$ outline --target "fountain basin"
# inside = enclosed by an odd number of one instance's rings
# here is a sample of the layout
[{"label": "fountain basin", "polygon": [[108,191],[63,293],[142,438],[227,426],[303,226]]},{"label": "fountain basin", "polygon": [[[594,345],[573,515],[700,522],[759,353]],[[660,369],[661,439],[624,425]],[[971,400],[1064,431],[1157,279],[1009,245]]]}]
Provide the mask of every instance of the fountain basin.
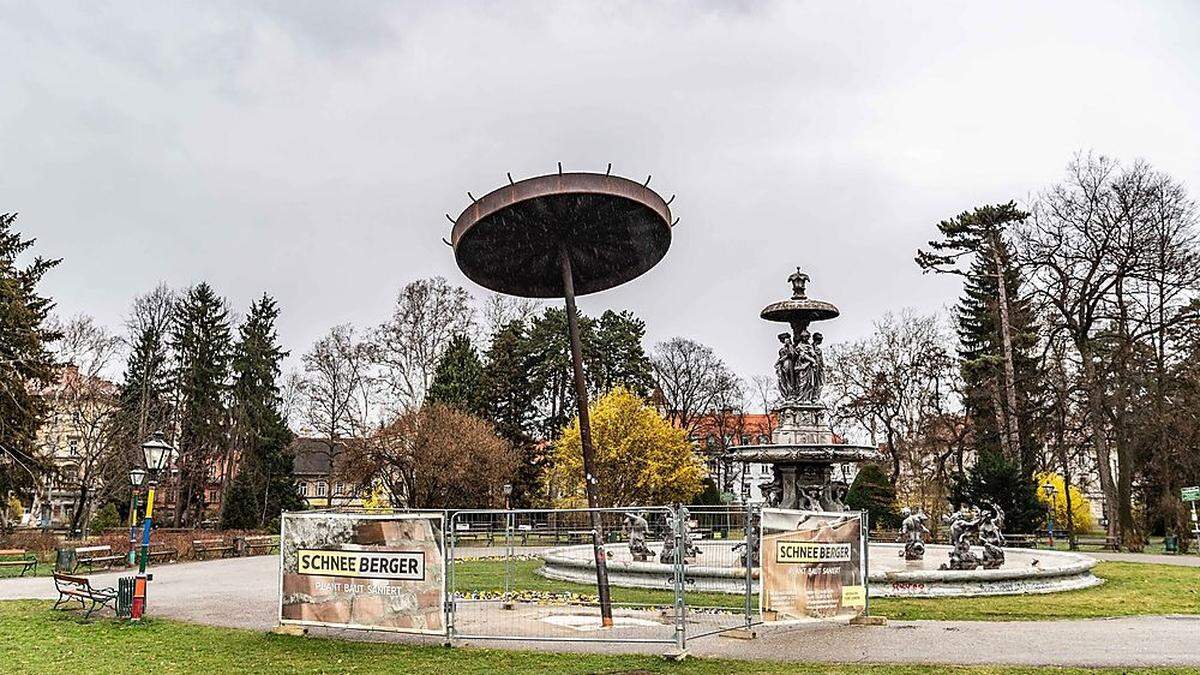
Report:
[{"label": "fountain basin", "polygon": [[[1005,549],[1007,563],[999,569],[939,570],[938,566],[947,560],[950,546],[928,544],[924,560],[907,562],[901,556],[903,548],[901,544],[871,543],[869,550],[869,592],[872,597],[905,597],[920,598],[1039,594],[1081,589],[1104,583],[1091,572],[1096,560],[1080,553],[1025,549]],[[745,568],[738,566],[739,554],[731,548],[739,542],[727,540],[701,540],[694,543],[702,550],[697,562],[686,567],[687,587],[689,591],[743,594],[745,586]],[[613,586],[670,590],[673,583],[673,566],[655,561],[641,562],[633,560],[624,544],[610,544],[605,547],[609,553],[608,570],[610,582]],[[545,565],[536,572],[546,578],[591,585],[595,583],[595,564],[591,545],[577,545],[552,549],[541,555]],[[752,568],[753,587],[757,590],[758,569]],[[661,550],[661,543],[650,542],[650,548]]]}]

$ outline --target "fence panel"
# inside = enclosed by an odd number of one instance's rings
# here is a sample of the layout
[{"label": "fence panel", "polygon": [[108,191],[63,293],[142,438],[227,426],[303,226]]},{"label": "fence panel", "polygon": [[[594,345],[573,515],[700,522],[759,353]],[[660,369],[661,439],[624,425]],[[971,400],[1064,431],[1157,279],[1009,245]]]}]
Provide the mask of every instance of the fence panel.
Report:
[{"label": "fence panel", "polygon": [[382,514],[319,512],[284,513],[281,519],[280,556],[280,623],[445,635],[447,630],[443,512],[417,512]]},{"label": "fence panel", "polygon": [[[466,639],[641,642],[675,644],[681,642],[676,587],[681,581],[674,564],[664,566],[658,562],[666,532],[673,532],[675,515],[671,508],[640,508],[635,509],[513,510],[477,510],[453,512],[448,527],[448,590],[451,608],[451,636]],[[593,513],[601,519],[615,626],[603,628],[597,593],[593,547]],[[629,538],[646,541],[644,549],[630,546]]]},{"label": "fence panel", "polygon": [[761,513],[760,557],[761,573],[760,610],[765,621],[788,621],[852,617],[867,612],[867,553],[864,517],[862,512],[838,512],[830,513],[764,508]]},{"label": "fence panel", "polygon": [[760,622],[758,609],[756,565],[758,506],[729,505],[725,506],[689,506],[681,510],[681,520],[686,526],[687,554],[684,559],[684,603],[686,611],[686,630],[687,640],[736,629],[748,629]]}]

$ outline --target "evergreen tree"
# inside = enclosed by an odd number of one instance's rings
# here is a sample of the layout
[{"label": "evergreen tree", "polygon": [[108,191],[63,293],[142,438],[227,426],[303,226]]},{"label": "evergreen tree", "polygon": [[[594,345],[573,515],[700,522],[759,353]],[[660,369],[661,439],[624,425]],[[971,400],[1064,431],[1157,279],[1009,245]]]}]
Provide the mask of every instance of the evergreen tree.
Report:
[{"label": "evergreen tree", "polygon": [[642,345],[645,333],[645,322],[628,311],[617,312],[606,310],[594,327],[594,347],[595,355],[589,377],[594,390],[602,393],[622,386],[642,398],[648,397],[654,386],[654,374],[652,365]]},{"label": "evergreen tree", "polygon": [[514,507],[525,508],[535,506],[546,464],[546,454],[532,436],[534,413],[534,394],[529,373],[530,357],[525,324],[520,320],[509,322],[498,329],[485,356],[486,365],[481,376],[484,406],[483,415],[493,423],[498,434],[512,445],[518,456],[519,462],[513,481],[514,488],[511,502]]},{"label": "evergreen tree", "polygon": [[[163,285],[135,300],[129,326],[131,347],[118,396],[117,433],[122,444],[129,448],[136,448],[155,431],[168,431],[171,425],[172,378],[168,337],[174,303],[173,293]],[[130,457],[131,461],[138,461],[136,457]]]},{"label": "evergreen tree", "polygon": [[39,294],[37,287],[44,274],[61,261],[36,257],[25,266],[18,265],[18,258],[34,245],[35,240],[22,238],[13,228],[17,214],[0,214],[0,496],[10,492],[26,492],[34,487],[34,475],[44,469],[34,458],[37,431],[47,411],[44,403],[33,391],[54,381],[56,365],[47,345],[61,337],[48,323],[48,316],[54,305],[52,300]]},{"label": "evergreen tree", "polygon": [[1004,530],[1010,533],[1032,533],[1037,531],[1044,520],[1045,512],[1038,499],[1036,482],[1029,476],[1025,475],[1015,463],[998,451],[983,451],[979,455],[975,464],[963,475],[958,475],[951,491],[951,500],[955,506],[974,505],[985,510],[992,504],[999,506],[1005,513]]},{"label": "evergreen tree", "polygon": [[263,527],[278,516],[282,510],[296,509],[302,506],[293,475],[292,457],[286,451],[294,438],[282,415],[278,381],[281,371],[281,362],[288,354],[279,346],[275,326],[279,313],[277,303],[266,294],[251,305],[247,317],[240,327],[238,340],[233,349],[232,366],[233,374],[230,439],[233,450],[229,458],[238,458],[236,477],[228,487],[222,506],[222,527],[234,529],[253,529]]},{"label": "evergreen tree", "polygon": [[484,414],[482,383],[483,379],[483,367],[474,347],[465,335],[457,334],[451,339],[436,366],[434,376],[427,393],[427,399],[432,402],[440,402],[457,408],[463,411],[478,415]]},{"label": "evergreen tree", "polygon": [[891,529],[899,526],[900,519],[896,507],[896,495],[895,490],[882,467],[874,463],[868,463],[861,467],[847,494],[846,503],[851,510],[868,511],[869,526],[874,528]]},{"label": "evergreen tree", "polygon": [[178,482],[174,523],[176,527],[199,522],[205,511],[209,469],[213,464],[227,461],[229,424],[227,404],[231,333],[226,302],[205,282],[191,288],[180,301],[172,321],[170,343],[175,355],[174,381],[178,405]]},{"label": "evergreen tree", "polygon": [[[974,433],[976,450],[1005,452],[1027,476],[1037,468],[1037,453],[1042,440],[1043,424],[1040,416],[1038,363],[1035,353],[1037,337],[1030,300],[1022,296],[1020,270],[1013,264],[1004,234],[1009,224],[1024,220],[1028,215],[1011,203],[980,207],[937,225],[944,238],[930,242],[931,251],[919,251],[916,260],[923,270],[964,276],[964,290],[957,310],[960,366],[964,387],[964,405]],[[958,265],[965,257],[969,262],[965,270]]]}]

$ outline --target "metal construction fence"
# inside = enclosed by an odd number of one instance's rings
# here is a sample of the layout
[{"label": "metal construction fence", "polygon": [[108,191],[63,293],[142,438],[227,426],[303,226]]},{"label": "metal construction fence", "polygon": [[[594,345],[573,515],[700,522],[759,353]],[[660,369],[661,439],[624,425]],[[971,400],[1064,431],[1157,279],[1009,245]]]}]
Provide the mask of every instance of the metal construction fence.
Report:
[{"label": "metal construction fence", "polygon": [[[758,505],[666,506],[593,509],[518,509],[504,510],[321,512],[286,515],[281,530],[281,617],[285,622],[445,635],[446,639],[652,643],[685,648],[687,641],[784,618],[825,618],[836,613],[859,611],[858,600],[865,602],[865,525],[859,513],[831,514],[765,509]],[[597,522],[602,534],[602,549],[611,591],[612,626],[602,626],[593,538]],[[759,592],[763,519],[770,512],[769,564],[787,565],[770,575],[774,606],[764,611]]]}]

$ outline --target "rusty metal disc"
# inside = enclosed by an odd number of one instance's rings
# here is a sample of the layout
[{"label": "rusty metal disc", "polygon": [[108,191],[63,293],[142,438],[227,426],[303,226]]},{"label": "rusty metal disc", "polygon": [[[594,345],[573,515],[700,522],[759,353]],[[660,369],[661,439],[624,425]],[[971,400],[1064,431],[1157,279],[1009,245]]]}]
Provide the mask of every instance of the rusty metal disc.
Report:
[{"label": "rusty metal disc", "polygon": [[565,173],[534,177],[501,187],[473,202],[456,220],[450,237],[458,266],[469,279],[487,288],[504,294],[544,298],[564,296],[560,258],[563,249],[570,255],[576,295],[598,292],[632,280],[652,268],[665,254],[671,242],[671,217],[668,205],[657,193],[641,184],[618,176],[589,173]]}]

